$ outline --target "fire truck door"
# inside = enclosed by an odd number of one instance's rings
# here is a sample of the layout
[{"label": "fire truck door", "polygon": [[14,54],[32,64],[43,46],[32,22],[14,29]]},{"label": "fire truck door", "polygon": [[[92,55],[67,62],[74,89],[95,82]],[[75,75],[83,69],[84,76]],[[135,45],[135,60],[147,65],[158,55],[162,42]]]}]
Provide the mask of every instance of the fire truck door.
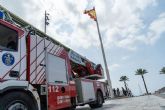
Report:
[{"label": "fire truck door", "polygon": [[[21,61],[26,57],[21,55],[21,41],[23,33],[24,32],[20,29],[15,27],[8,23],[1,20],[0,21],[0,71],[0,80],[5,79],[17,79],[21,73]],[[25,44],[25,41],[24,42]]]},{"label": "fire truck door", "polygon": [[65,108],[70,106],[70,101],[69,90],[68,77],[68,72],[67,68],[66,59],[63,57],[56,56],[51,54],[52,53],[47,53],[47,59],[46,63],[47,73],[48,91],[48,104],[49,110],[53,110],[58,109]]}]

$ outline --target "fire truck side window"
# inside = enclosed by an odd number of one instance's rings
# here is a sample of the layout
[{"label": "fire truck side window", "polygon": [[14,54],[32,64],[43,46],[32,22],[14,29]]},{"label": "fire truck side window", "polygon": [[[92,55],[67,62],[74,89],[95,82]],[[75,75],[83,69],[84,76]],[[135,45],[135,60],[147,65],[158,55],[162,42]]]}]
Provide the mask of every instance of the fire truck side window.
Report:
[{"label": "fire truck side window", "polygon": [[17,31],[16,31],[5,26],[1,24],[0,25],[0,50],[13,51],[17,51],[18,49],[18,35]]}]

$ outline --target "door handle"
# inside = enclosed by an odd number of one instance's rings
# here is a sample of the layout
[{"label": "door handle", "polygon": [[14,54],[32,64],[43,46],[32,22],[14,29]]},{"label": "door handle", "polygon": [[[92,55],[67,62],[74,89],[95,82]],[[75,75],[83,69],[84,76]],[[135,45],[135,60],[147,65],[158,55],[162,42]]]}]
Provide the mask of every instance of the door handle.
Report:
[{"label": "door handle", "polygon": [[19,77],[19,72],[17,71],[11,70],[9,74],[10,77]]},{"label": "door handle", "polygon": [[62,94],[63,93],[65,93],[66,89],[65,91],[65,87],[61,87]]},{"label": "door handle", "polygon": [[42,66],[46,67],[46,65],[42,64],[39,65]]}]

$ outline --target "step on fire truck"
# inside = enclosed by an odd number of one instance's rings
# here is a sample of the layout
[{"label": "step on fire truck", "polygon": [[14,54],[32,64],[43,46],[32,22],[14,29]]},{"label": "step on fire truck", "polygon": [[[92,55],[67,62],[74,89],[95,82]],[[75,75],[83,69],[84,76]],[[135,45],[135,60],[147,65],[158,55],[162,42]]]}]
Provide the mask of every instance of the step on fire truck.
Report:
[{"label": "step on fire truck", "polygon": [[46,110],[69,109],[74,109],[78,106],[81,106],[87,104],[92,108],[102,107],[105,97],[106,97],[104,84],[97,80],[103,78],[103,70],[100,64],[97,65],[92,62],[86,58],[80,55],[74,51],[55,40],[50,37],[7,10],[4,7],[0,6],[0,110]]}]

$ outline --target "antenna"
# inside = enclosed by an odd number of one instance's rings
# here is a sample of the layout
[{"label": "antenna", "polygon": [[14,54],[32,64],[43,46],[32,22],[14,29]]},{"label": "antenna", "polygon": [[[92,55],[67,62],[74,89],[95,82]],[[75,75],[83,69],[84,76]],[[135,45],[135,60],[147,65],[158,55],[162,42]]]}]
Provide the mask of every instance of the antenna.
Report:
[{"label": "antenna", "polygon": [[45,10],[45,27],[44,31],[46,34],[46,26],[49,25],[49,19],[50,21],[49,16],[49,12],[48,14]]}]

